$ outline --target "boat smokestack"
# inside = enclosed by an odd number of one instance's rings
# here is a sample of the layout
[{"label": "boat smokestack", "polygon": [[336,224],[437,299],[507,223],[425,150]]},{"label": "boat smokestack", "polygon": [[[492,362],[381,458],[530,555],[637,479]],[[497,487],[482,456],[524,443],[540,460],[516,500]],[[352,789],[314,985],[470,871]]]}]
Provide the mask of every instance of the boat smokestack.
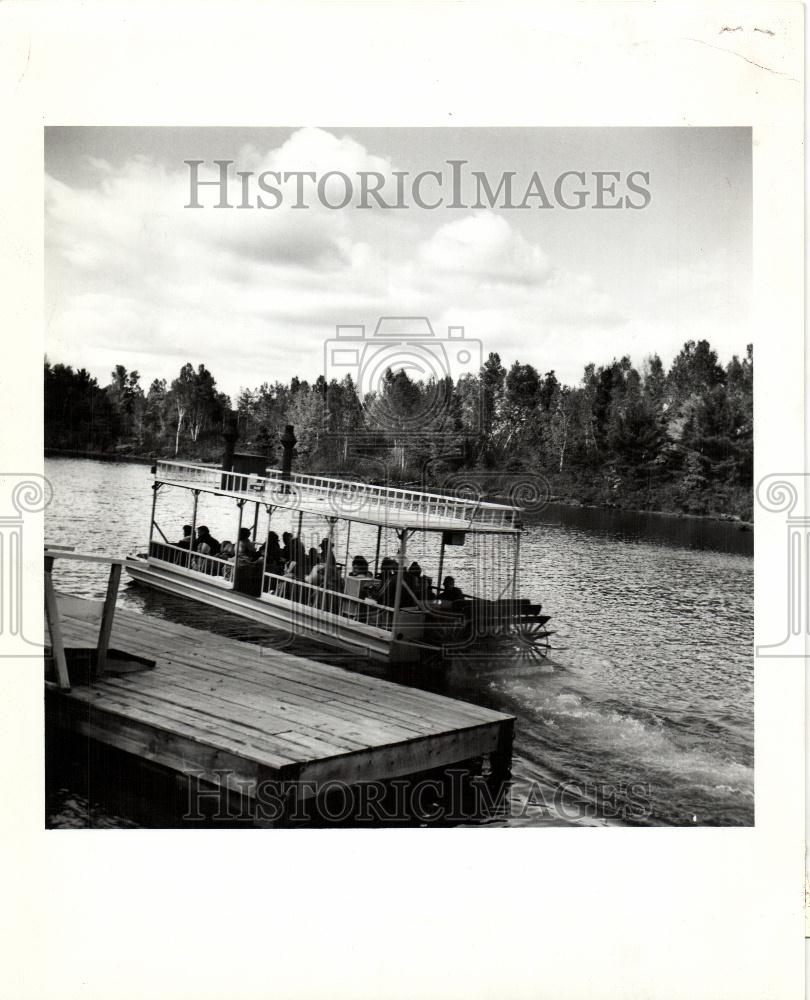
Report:
[{"label": "boat smokestack", "polygon": [[232,471],[234,460],[235,444],[239,437],[238,424],[238,415],[236,411],[230,410],[226,418],[223,434],[225,445],[222,462],[222,470],[228,472]]},{"label": "boat smokestack", "polygon": [[294,429],[293,425],[286,425],[283,433],[280,438],[283,449],[281,468],[281,476],[282,480],[289,480],[292,468],[293,450],[297,440],[294,433]]}]

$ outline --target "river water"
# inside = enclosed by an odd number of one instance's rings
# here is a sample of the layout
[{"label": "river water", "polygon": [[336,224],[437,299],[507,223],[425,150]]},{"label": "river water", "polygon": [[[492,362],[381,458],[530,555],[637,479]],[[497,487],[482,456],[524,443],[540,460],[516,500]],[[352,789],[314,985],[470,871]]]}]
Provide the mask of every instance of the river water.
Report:
[{"label": "river water", "polygon": [[[507,712],[516,717],[511,815],[492,821],[507,825],[632,823],[638,825],[752,825],[754,820],[753,629],[753,535],[734,524],[549,506],[531,517],[521,540],[520,593],[542,602],[555,630],[550,656],[541,663],[515,650],[488,662],[460,662],[441,675],[410,674],[401,680]],[[46,541],[74,545],[80,550],[119,556],[145,550],[150,516],[151,480],[148,466],[51,457],[44,469],[53,486],[53,500],[46,513]],[[233,617],[126,583],[118,600],[126,608],[297,652],[348,667],[380,672],[388,668],[350,664],[344,655],[303,640],[296,641]],[[56,585],[79,596],[104,597],[106,568],[62,563]],[[161,491],[158,520],[172,541],[191,517],[183,491]],[[196,523],[207,523],[216,537],[234,539],[235,530],[207,500]],[[461,587],[469,584],[464,556],[448,549],[444,572],[454,572]],[[373,540],[357,528],[350,540],[350,551],[373,555]],[[415,554],[428,572],[432,553],[421,550]],[[344,540],[338,537],[335,550],[341,555]]]}]

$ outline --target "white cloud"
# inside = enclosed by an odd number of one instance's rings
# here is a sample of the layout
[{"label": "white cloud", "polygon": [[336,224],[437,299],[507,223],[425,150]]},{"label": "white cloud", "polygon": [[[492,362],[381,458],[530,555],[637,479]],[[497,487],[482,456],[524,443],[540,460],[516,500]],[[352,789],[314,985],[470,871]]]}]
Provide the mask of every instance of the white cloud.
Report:
[{"label": "white cloud", "polygon": [[[156,376],[172,378],[185,360],[208,365],[224,390],[235,396],[238,387],[298,375],[313,378],[321,371],[324,340],[333,336],[335,323],[374,323],[380,315],[427,315],[438,332],[449,324],[465,326],[468,337],[481,339],[484,353],[497,350],[507,364],[518,358],[577,382],[587,361],[601,362],[630,351],[639,365],[643,355],[686,336],[659,303],[667,301],[669,277],[662,274],[660,289],[649,289],[648,319],[644,321],[593,276],[555,265],[553,247],[540,246],[517,229],[514,218],[494,211],[451,212],[328,210],[312,199],[310,209],[241,210],[187,209],[188,173],[141,156],[117,166],[98,159],[89,162],[97,182],[81,189],[50,177],[46,181],[46,215],[48,307],[47,349],[54,359],[87,367],[104,382],[115,362],[140,370],[145,382]],[[316,129],[301,129],[275,150],[245,147],[234,158],[241,170],[341,171],[352,177],[361,169],[389,174],[398,166],[374,155],[352,139]],[[704,275],[709,289],[701,299],[708,314],[717,283]],[[236,184],[231,186],[231,200],[240,200]]]},{"label": "white cloud", "polygon": [[427,269],[434,268],[444,275],[457,275],[485,282],[489,286],[501,284],[522,284],[539,287],[550,276],[551,270],[548,257],[539,247],[531,244],[520,234],[513,229],[503,216],[487,211],[480,211],[439,227],[432,237],[419,248],[419,261]]}]

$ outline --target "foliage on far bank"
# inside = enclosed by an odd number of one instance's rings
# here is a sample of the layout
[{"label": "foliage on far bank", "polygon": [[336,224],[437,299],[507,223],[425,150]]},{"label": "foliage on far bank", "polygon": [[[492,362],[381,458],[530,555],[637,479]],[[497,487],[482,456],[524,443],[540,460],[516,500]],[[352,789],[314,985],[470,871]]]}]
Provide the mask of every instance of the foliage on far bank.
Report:
[{"label": "foliage on far bank", "polygon": [[[240,437],[237,449],[263,453],[271,464],[280,457],[279,436],[286,423],[295,425],[299,470],[449,487],[477,475],[491,493],[506,489],[522,473],[546,478],[554,495],[564,500],[637,509],[751,517],[753,461],[753,348],[723,367],[707,341],[688,341],[667,371],[655,354],[636,369],[627,356],[603,366],[588,365],[578,386],[561,385],[552,369],[544,373],[517,361],[508,368],[492,353],[476,375],[421,383],[402,372],[387,371],[377,392],[360,399],[352,379],[276,382],[242,390],[237,400]],[[104,388],[84,370],[45,362],[45,446],[51,449],[218,460],[222,453],[222,427],[231,404],[205,366],[186,364],[174,380],[156,379],[145,393],[138,374],[118,365]]]}]

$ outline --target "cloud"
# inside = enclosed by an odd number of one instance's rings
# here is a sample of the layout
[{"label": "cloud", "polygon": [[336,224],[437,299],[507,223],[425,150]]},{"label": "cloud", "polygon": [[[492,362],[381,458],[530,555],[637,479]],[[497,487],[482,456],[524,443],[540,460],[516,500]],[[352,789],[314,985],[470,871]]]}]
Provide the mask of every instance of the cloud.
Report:
[{"label": "cloud", "polygon": [[[438,331],[449,325],[464,325],[468,337],[481,339],[483,352],[498,351],[507,363],[519,358],[577,381],[585,362],[614,354],[628,326],[628,308],[592,275],[555,265],[553,248],[542,246],[518,229],[516,219],[496,211],[328,210],[311,198],[309,209],[238,210],[188,209],[189,181],[187,168],[138,155],[118,165],[96,157],[87,160],[93,181],[82,187],[46,176],[47,348],[53,359],[87,367],[104,382],[116,362],[141,371],[143,378],[174,377],[182,362],[205,363],[225,391],[298,375],[313,378],[321,371],[324,341],[333,336],[336,323],[363,323],[371,328],[380,315],[426,315]],[[300,129],[276,149],[243,148],[232,156],[239,168],[257,174],[265,170],[341,171],[352,177],[363,169],[389,175],[399,166],[368,151],[355,140],[318,129]],[[232,204],[240,201],[236,177],[228,190]]]},{"label": "cloud", "polygon": [[439,227],[432,237],[418,249],[419,261],[428,269],[433,268],[444,276],[453,275],[484,281],[487,285],[514,284],[540,286],[550,277],[551,271],[549,259],[540,247],[531,244],[510,226],[504,217],[487,211],[480,211]]}]

